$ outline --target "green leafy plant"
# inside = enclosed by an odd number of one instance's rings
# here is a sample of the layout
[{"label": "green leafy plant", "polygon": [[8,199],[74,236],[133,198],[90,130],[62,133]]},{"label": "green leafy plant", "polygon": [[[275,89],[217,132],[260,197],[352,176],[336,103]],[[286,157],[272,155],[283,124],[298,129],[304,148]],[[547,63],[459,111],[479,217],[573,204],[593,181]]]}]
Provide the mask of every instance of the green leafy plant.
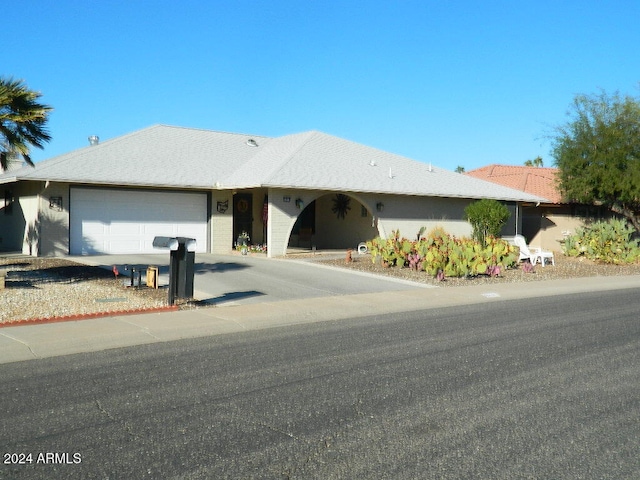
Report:
[{"label": "green leafy plant", "polygon": [[42,104],[38,100],[42,95],[36,91],[29,89],[23,81],[10,78],[0,77],[0,173],[8,168],[12,159],[20,154],[27,164],[34,166],[30,156],[31,147],[42,149],[45,143],[50,141],[51,137],[47,130],[47,124],[52,107]]},{"label": "green leafy plant", "polygon": [[566,238],[563,245],[563,252],[568,256],[578,257],[583,256],[591,260],[607,263],[617,264],[632,263],[640,260],[640,248],[637,240],[631,238],[635,230],[624,220],[612,219],[605,222],[601,221],[576,229],[575,234]]},{"label": "green leafy plant", "polygon": [[235,246],[236,250],[240,251],[244,250],[242,249],[248,250],[250,243],[250,238],[249,234],[245,231],[243,231],[237,238]]},{"label": "green leafy plant", "polygon": [[565,200],[585,204],[601,205],[615,213],[624,217],[633,225],[636,230],[640,231],[640,119],[640,97],[616,93],[610,94],[603,90],[595,94],[577,94],[568,111],[568,121],[554,128],[551,133],[552,154],[558,167],[559,188]]},{"label": "green leafy plant", "polygon": [[465,217],[471,224],[473,228],[473,238],[483,246],[486,246],[486,240],[488,236],[498,237],[500,232],[510,215],[508,208],[500,202],[490,199],[482,199],[468,205],[465,209]]}]

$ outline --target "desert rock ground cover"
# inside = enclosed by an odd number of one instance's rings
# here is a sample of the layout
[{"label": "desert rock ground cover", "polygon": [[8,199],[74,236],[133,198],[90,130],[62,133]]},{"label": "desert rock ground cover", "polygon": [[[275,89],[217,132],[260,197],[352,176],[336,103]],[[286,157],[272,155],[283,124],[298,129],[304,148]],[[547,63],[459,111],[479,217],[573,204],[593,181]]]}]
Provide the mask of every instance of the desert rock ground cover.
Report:
[{"label": "desert rock ground cover", "polygon": [[5,289],[0,290],[0,323],[8,323],[23,320],[81,315],[110,312],[157,308],[167,305],[167,293],[165,289],[133,289],[124,287],[125,280],[123,276],[116,277],[112,272],[101,268],[83,265],[62,258],[0,257],[0,273],[5,272]]},{"label": "desert rock ground cover", "polygon": [[370,256],[354,253],[352,256],[353,262],[346,262],[344,258],[324,261],[320,260],[322,263],[381,275],[386,275],[441,287],[454,287],[468,285],[534,281],[599,276],[633,275],[640,274],[640,264],[624,265],[613,265],[599,264],[584,258],[567,257],[561,254],[555,253],[555,266],[549,265],[543,267],[539,264],[535,266],[532,273],[525,272],[522,268],[508,269],[503,269],[498,277],[491,277],[483,275],[467,278],[458,278],[450,277],[441,282],[422,271],[393,267],[386,268],[377,263],[372,262]]}]

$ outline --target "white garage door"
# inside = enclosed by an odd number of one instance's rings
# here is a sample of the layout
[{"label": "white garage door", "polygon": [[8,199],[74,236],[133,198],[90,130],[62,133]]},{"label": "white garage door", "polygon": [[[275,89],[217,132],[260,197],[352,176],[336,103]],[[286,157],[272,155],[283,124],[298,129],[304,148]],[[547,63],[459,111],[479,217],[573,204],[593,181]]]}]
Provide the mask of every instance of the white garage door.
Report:
[{"label": "white garage door", "polygon": [[207,244],[207,195],[199,193],[166,192],[73,188],[70,191],[70,251],[71,255],[108,253],[115,254],[146,253],[161,253],[161,250],[153,248],[152,243],[155,236],[178,236],[196,238],[197,252],[205,252]]}]

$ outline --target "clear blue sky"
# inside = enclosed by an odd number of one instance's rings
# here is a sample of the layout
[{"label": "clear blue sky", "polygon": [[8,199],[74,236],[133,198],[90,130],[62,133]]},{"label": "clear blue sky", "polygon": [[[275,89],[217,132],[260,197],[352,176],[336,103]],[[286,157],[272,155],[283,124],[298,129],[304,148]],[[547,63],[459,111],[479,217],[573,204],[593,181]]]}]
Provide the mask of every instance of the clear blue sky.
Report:
[{"label": "clear blue sky", "polygon": [[220,131],[275,136],[311,130],[321,131],[452,170],[459,165],[469,170],[491,163],[520,164],[539,155],[551,166],[549,142],[544,138],[553,126],[563,122],[575,94],[605,91],[637,95],[640,78],[640,1],[626,0],[449,1],[445,0],[399,1],[388,0],[364,1],[125,0],[77,1],[20,0],[3,2],[1,12],[0,75],[23,79],[29,87],[43,93],[42,100],[55,108],[48,126],[53,139],[44,151],[33,151],[33,159],[38,161],[88,145],[87,136],[97,133],[103,141],[158,123]]}]

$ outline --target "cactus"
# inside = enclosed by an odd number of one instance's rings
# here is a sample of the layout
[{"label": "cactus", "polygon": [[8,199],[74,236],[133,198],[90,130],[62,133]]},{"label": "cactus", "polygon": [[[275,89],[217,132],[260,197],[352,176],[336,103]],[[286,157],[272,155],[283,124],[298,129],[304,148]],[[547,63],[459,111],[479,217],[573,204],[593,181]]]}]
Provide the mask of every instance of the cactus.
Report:
[{"label": "cactus", "polygon": [[501,270],[500,266],[496,265],[491,265],[493,266],[489,266],[487,270],[487,274],[492,277],[496,277],[500,275],[501,271]]},{"label": "cactus", "polygon": [[380,257],[382,252],[384,241],[380,236],[366,242],[367,248],[370,253],[371,257],[373,263],[376,263]]},{"label": "cactus", "polygon": [[596,222],[591,225],[576,229],[575,234],[566,238],[563,247],[564,253],[569,256],[584,256],[592,260],[607,263],[619,264],[626,263],[632,263],[640,260],[640,248],[637,240],[631,239],[634,231],[625,220],[612,219],[607,222]]},{"label": "cactus", "polygon": [[535,273],[534,267],[533,264],[528,261],[527,261],[522,264],[522,271],[526,273]]},{"label": "cactus", "polygon": [[517,259],[516,249],[505,241],[491,237],[486,238],[487,244],[485,248],[476,241],[467,238],[459,239],[447,234],[442,228],[436,228],[425,237],[413,241],[400,237],[399,231],[393,231],[391,236],[386,239],[377,238],[367,242],[374,263],[379,257],[385,265],[401,268],[408,267],[417,270],[422,270],[435,277],[439,275],[454,277],[481,275],[499,276],[502,269],[512,267]]},{"label": "cactus", "polygon": [[421,267],[421,263],[422,257],[417,253],[413,253],[408,255],[409,268],[416,271],[420,269]]}]

